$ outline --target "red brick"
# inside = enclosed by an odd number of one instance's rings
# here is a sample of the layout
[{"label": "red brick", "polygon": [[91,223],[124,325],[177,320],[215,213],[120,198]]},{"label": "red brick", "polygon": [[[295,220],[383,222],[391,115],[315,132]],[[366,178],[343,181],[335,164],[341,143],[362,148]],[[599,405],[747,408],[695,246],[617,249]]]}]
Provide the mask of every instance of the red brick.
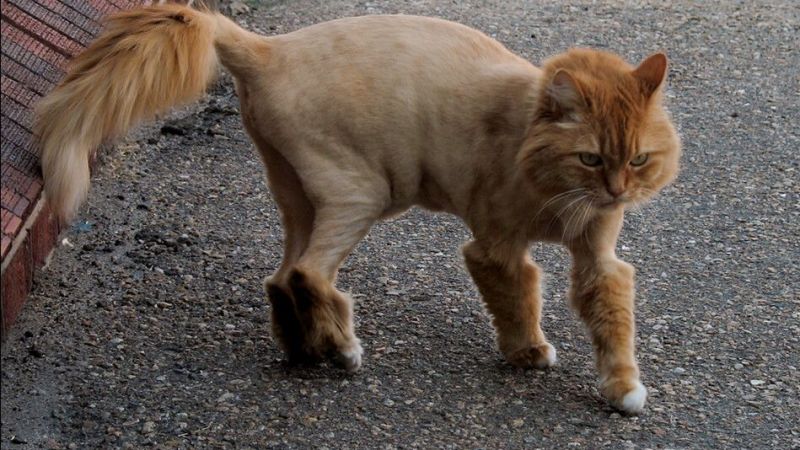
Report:
[{"label": "red brick", "polygon": [[8,332],[18,316],[22,309],[26,296],[30,289],[32,282],[32,269],[29,245],[26,238],[26,240],[12,257],[12,259],[2,274],[2,279],[0,283],[2,290],[0,301],[2,301],[2,338],[4,341]]},{"label": "red brick", "polygon": [[30,131],[23,128],[19,125],[15,123],[9,118],[2,116],[4,117],[0,117],[0,127],[2,127],[3,136],[9,141],[19,147],[22,151],[29,152],[33,154],[37,154],[37,150],[33,145],[31,140],[32,136]]},{"label": "red brick", "polygon": [[108,3],[112,5],[118,10],[129,9],[131,5],[128,5],[126,1],[122,0],[106,0],[106,3]]},{"label": "red brick", "polygon": [[[61,0],[62,3],[86,16],[92,19],[99,24],[102,24],[102,19],[106,14],[115,10],[112,6],[108,11],[98,9],[92,5],[93,1],[79,0]],[[101,1],[101,7],[105,9],[109,7],[108,3],[103,6]]]},{"label": "red brick", "polygon": [[[0,24],[0,32],[4,40],[9,39],[36,56],[53,65],[58,68],[63,69],[66,67],[67,59],[64,55],[57,52],[35,39],[30,35],[8,22],[3,21]],[[24,61],[17,60],[23,64]]]},{"label": "red brick", "polygon": [[11,201],[13,197],[13,191],[10,187],[2,186],[2,195],[0,198],[0,204],[5,208],[11,208]]},{"label": "red brick", "polygon": [[107,0],[88,0],[83,2],[88,4],[99,13],[98,17],[103,17],[120,9]]},{"label": "red brick", "polygon": [[2,73],[21,84],[33,92],[41,96],[49,92],[53,88],[54,83],[48,80],[41,73],[35,73],[9,57],[2,58]]},{"label": "red brick", "polygon": [[3,235],[2,238],[2,244],[0,250],[0,257],[5,258],[6,255],[11,246],[12,240],[9,236]]},{"label": "red brick", "polygon": [[[4,36],[0,43],[2,47],[2,56],[3,62],[2,72],[22,83],[24,80],[26,85],[31,84],[31,80],[44,79],[50,86],[60,82],[63,72],[58,66],[36,55],[19,43]],[[14,29],[9,25],[3,23],[4,29]],[[31,39],[28,40],[34,44],[42,45]],[[49,92],[50,88],[46,88],[41,93]],[[47,49],[54,55],[61,56],[51,50]],[[12,62],[16,63],[16,65],[9,64]],[[22,67],[22,70],[16,67]]]},{"label": "red brick", "polygon": [[4,233],[11,235],[15,235],[21,226],[23,221],[19,217],[15,216],[11,216],[9,220],[3,225],[3,229]]},{"label": "red brick", "polygon": [[30,107],[26,107],[3,93],[0,97],[0,112],[4,116],[8,117],[26,130],[30,130],[32,126],[34,114]]},{"label": "red brick", "polygon": [[24,11],[35,19],[79,44],[84,46],[93,39],[92,35],[68,21],[63,15],[54,12],[30,0],[6,0],[11,4]]},{"label": "red brick", "polygon": [[25,198],[20,195],[12,211],[16,215],[20,217],[25,217],[31,202]]},{"label": "red brick", "polygon": [[69,7],[63,0],[34,0],[45,8],[64,18],[74,25],[80,28],[91,36],[95,36],[102,29],[94,16],[85,14],[81,11],[77,9]]},{"label": "red brick", "polygon": [[0,90],[18,103],[29,108],[33,106],[38,97],[37,95],[18,82],[3,74],[0,78]]},{"label": "red brick", "polygon": [[38,161],[38,156],[31,150],[25,150],[7,139],[3,136],[0,136],[3,154],[2,169],[3,185],[11,183],[4,178],[11,177],[12,170],[16,167],[32,176],[39,176],[39,172],[37,167]]},{"label": "red brick", "polygon": [[42,182],[37,179],[33,179],[28,189],[24,196],[31,202],[35,202],[42,190]]},{"label": "red brick", "polygon": [[25,30],[47,46],[52,48],[66,56],[73,56],[79,53],[83,47],[77,42],[35,18],[26,12],[11,4],[6,4],[3,10],[3,17],[21,29]]}]

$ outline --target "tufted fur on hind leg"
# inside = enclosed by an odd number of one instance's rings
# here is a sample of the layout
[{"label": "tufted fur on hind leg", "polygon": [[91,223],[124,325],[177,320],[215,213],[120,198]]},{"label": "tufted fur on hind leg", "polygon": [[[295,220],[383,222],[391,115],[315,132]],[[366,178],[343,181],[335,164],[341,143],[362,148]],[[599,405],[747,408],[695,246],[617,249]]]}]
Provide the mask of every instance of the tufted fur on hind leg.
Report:
[{"label": "tufted fur on hind leg", "polygon": [[265,287],[271,306],[271,319],[273,335],[280,346],[285,352],[290,363],[301,363],[314,362],[316,358],[305,350],[305,333],[297,314],[291,292],[277,284],[267,281]]},{"label": "tufted fur on hind leg", "polygon": [[354,335],[352,317],[352,300],[344,294],[335,289],[331,282],[312,271],[296,268],[290,273],[289,282],[296,312],[304,333],[304,351],[310,355],[320,358],[332,353],[340,364],[349,371],[355,371],[360,367],[362,350],[359,339]]}]

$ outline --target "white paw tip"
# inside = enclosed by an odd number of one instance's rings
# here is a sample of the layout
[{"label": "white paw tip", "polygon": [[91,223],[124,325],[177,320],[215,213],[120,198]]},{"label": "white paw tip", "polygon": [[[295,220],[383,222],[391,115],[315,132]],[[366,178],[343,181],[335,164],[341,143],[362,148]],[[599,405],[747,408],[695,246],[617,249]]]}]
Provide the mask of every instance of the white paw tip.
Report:
[{"label": "white paw tip", "polygon": [[344,367],[348,372],[356,372],[360,367],[362,362],[362,358],[363,350],[359,343],[351,348],[351,349],[343,351],[339,353],[339,360]]},{"label": "white paw tip", "polygon": [[542,357],[537,362],[536,366],[541,369],[553,366],[557,360],[557,356],[555,348],[551,344],[547,343],[539,347],[542,352]]},{"label": "white paw tip", "polygon": [[635,414],[639,413],[643,410],[647,394],[647,390],[641,383],[637,381],[636,386],[623,397],[619,407],[626,413]]},{"label": "white paw tip", "polygon": [[547,349],[545,353],[548,364],[551,365],[555,364],[557,361],[557,353],[555,349],[551,344],[547,344]]}]

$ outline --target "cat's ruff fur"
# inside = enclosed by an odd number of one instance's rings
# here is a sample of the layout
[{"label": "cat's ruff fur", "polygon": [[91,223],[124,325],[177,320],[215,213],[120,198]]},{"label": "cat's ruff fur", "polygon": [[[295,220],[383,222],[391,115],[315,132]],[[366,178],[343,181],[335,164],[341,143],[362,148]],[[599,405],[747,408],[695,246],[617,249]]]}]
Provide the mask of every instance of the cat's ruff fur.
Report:
[{"label": "cat's ruff fur", "polygon": [[541,312],[540,271],[530,258],[528,246],[531,240],[562,241],[574,256],[570,301],[592,334],[603,393],[617,408],[634,413],[642,409],[646,395],[634,356],[633,268],[614,256],[625,205],[645,201],[675,177],[680,151],[677,135],[660,103],[667,60],[662,54],[654,55],[635,68],[610,53],[578,49],[548,60],[540,70],[478,31],[443,20],[406,16],[372,16],[327,22],[284,35],[265,37],[248,32],[220,14],[167,4],[124,12],[111,18],[101,36],[75,60],[65,80],[39,104],[36,131],[41,143],[46,195],[55,214],[69,221],[88,193],[90,155],[101,142],[124,134],[132,126],[176,105],[201,96],[220,63],[234,75],[243,121],[265,164],[269,183],[281,213],[285,231],[284,258],[278,271],[264,283],[272,306],[273,331],[290,359],[302,360],[333,356],[351,371],[360,367],[362,350],[352,325],[352,301],[333,286],[339,265],[376,220],[398,214],[415,204],[461,216],[475,237],[464,249],[465,261],[493,317],[500,350],[514,366],[546,368],[555,362],[555,353],[539,326]]}]

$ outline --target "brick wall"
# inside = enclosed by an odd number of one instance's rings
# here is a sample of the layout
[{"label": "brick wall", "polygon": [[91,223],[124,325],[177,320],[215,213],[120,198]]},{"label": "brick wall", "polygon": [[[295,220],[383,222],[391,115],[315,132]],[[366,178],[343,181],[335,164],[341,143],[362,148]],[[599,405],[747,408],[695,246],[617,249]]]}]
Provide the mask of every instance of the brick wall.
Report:
[{"label": "brick wall", "polygon": [[1,174],[0,219],[2,270],[2,338],[4,342],[7,333],[20,311],[31,286],[34,270],[42,265],[56,241],[60,230],[41,197],[43,185],[38,162],[38,151],[32,139],[31,128],[33,119],[32,106],[59,81],[69,60],[83,49],[101,29],[103,17],[109,13],[134,6],[138,2],[126,0],[0,0],[2,51],[0,55],[0,126]]}]

